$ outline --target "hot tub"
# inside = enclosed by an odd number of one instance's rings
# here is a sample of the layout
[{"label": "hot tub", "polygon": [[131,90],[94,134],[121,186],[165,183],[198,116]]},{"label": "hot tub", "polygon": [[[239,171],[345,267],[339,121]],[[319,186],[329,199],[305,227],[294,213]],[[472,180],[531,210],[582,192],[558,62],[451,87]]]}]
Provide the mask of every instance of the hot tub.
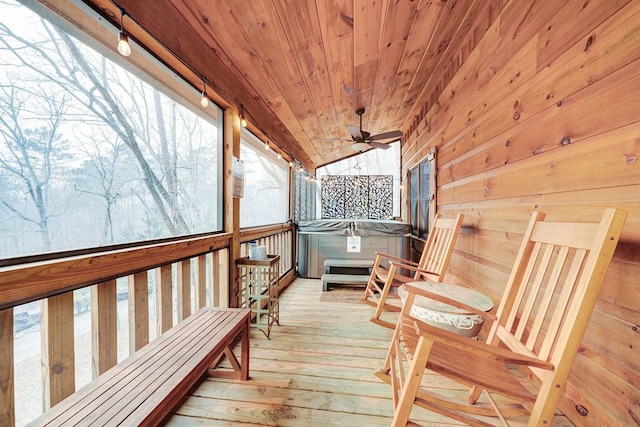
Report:
[{"label": "hot tub", "polygon": [[[325,271],[324,264],[325,259],[345,259],[374,260],[376,251],[407,259],[408,254],[406,237],[411,231],[411,224],[390,220],[378,220],[356,219],[335,220],[325,219],[326,220],[303,221],[298,224],[298,273],[300,277],[309,278],[320,278]],[[360,236],[360,250],[356,252],[347,251],[347,236]]]},{"label": "hot tub", "polygon": [[[418,295],[417,294],[409,315],[431,325],[466,337],[476,337],[482,328],[484,320],[483,316],[468,312],[463,309]],[[426,291],[456,300],[464,304],[485,312],[493,309],[493,302],[485,295],[475,290],[456,285],[439,282],[424,281],[420,282],[411,282],[412,285],[418,286]],[[398,293],[404,304],[408,292],[401,285],[398,289]]]}]

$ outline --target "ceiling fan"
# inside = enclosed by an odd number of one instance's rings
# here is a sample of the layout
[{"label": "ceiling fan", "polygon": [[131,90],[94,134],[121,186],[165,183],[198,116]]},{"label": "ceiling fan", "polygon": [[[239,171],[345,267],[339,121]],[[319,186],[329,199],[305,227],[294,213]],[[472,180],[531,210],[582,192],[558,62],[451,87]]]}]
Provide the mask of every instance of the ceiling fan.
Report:
[{"label": "ceiling fan", "polygon": [[350,133],[354,142],[350,147],[354,151],[363,152],[371,148],[389,149],[389,145],[378,141],[392,139],[397,139],[403,136],[403,132],[398,130],[381,133],[376,135],[372,135],[368,132],[362,130],[362,117],[365,111],[364,107],[359,109],[355,113],[360,116],[360,124],[359,128],[355,126],[349,125],[346,126]]}]

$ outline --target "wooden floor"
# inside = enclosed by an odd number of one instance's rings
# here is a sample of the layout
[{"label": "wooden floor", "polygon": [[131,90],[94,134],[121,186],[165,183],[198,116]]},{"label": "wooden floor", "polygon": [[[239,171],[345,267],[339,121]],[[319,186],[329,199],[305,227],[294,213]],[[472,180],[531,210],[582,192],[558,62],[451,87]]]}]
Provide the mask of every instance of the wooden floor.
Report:
[{"label": "wooden floor", "polygon": [[[392,407],[390,387],[376,378],[373,373],[383,364],[392,331],[369,322],[374,308],[357,301],[342,288],[323,293],[320,280],[297,279],[280,298],[280,325],[274,325],[270,341],[259,330],[251,330],[251,347],[250,380],[246,382],[210,378],[203,381],[174,413],[167,422],[167,426],[352,426],[356,427],[390,426]],[[417,424],[427,426],[452,426],[461,424],[417,407],[412,411],[412,418]],[[555,417],[554,425],[571,425],[562,417]]]}]

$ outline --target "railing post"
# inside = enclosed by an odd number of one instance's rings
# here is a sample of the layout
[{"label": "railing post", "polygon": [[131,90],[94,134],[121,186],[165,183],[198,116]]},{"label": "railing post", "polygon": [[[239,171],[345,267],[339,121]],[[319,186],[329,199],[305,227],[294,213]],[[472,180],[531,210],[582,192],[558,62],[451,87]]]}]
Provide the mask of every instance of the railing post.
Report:
[{"label": "railing post", "polygon": [[148,282],[148,275],[147,271],[142,271],[128,277],[129,301],[129,353],[130,355],[145,345],[149,342],[149,323]]},{"label": "railing post", "polygon": [[117,309],[116,280],[114,279],[92,286],[91,289],[91,328],[92,332],[91,336],[92,340],[92,378],[96,378],[117,364]]},{"label": "railing post", "polygon": [[206,296],[206,255],[199,255],[195,260],[195,306],[196,310],[205,307],[207,305]]},{"label": "railing post", "polygon": [[173,324],[172,299],[172,266],[169,264],[156,269],[156,306],[157,336],[158,336],[170,329]]},{"label": "railing post", "polygon": [[[238,307],[235,259],[240,257],[240,240],[239,236],[240,210],[240,199],[233,197],[232,162],[233,157],[240,158],[240,143],[241,137],[240,130],[240,118],[237,112],[231,108],[226,108],[224,115],[224,148],[223,157],[225,182],[223,199],[224,205],[225,232],[231,233],[232,237],[230,243],[229,255],[227,268],[229,272],[227,285],[229,289],[228,295],[230,299],[229,303],[231,307]],[[228,305],[225,301],[224,306]]]},{"label": "railing post", "polygon": [[230,289],[229,284],[230,270],[228,269],[229,263],[229,250],[220,250],[215,253],[215,262],[212,263],[212,268],[216,269],[213,273],[214,285],[214,306],[224,308],[228,308],[230,299],[229,294]]},{"label": "railing post", "polygon": [[74,330],[74,315],[73,292],[67,292],[62,294],[48,298],[42,301],[41,312],[41,319],[43,394],[43,409],[47,410],[71,394],[75,392]]},{"label": "railing post", "polygon": [[14,338],[13,315],[13,308],[0,310],[0,347],[3,349],[0,353],[0,425],[7,426],[11,426],[15,425],[15,408],[14,385]]},{"label": "railing post", "polygon": [[187,318],[191,313],[191,275],[190,260],[183,260],[177,263],[177,293],[178,299],[177,303],[178,315],[178,321],[181,321]]}]

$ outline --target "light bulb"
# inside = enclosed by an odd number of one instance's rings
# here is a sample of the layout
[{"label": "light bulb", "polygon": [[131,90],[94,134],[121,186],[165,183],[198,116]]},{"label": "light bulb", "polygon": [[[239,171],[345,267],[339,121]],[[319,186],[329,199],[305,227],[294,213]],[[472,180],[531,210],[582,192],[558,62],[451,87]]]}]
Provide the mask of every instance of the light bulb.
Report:
[{"label": "light bulb", "polygon": [[280,153],[278,153],[277,156],[278,159],[282,159],[282,154]]},{"label": "light bulb", "polygon": [[123,31],[122,30],[119,34],[119,40],[117,48],[120,54],[126,57],[130,55],[131,53],[131,48],[129,43],[127,34]]},{"label": "light bulb", "polygon": [[265,148],[264,146],[265,150],[269,150],[270,148],[268,143],[269,142],[265,143]]},{"label": "light bulb", "polygon": [[203,92],[202,95],[200,102],[201,106],[205,108],[208,107],[209,103],[209,101],[206,92]]},{"label": "light bulb", "polygon": [[247,126],[247,122],[245,118],[244,109],[244,108],[243,104],[240,104],[241,112],[240,111],[241,126],[244,128],[248,127]]},{"label": "light bulb", "polygon": [[289,165],[292,169],[294,167],[294,163],[295,162],[291,161],[290,160]]}]

